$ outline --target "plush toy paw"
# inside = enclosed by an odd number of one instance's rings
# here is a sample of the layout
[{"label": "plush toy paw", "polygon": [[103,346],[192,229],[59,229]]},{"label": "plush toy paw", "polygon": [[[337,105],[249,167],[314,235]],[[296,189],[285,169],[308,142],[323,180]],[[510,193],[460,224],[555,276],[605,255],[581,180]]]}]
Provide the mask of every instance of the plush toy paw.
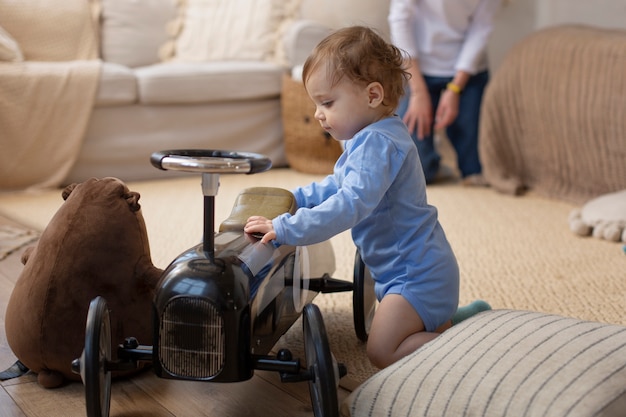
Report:
[{"label": "plush toy paw", "polygon": [[38,382],[42,387],[47,388],[55,388],[61,386],[64,382],[64,377],[62,373],[45,369],[41,369],[37,375]]},{"label": "plush toy paw", "polygon": [[597,238],[618,242],[626,242],[626,190],[608,194],[596,198],[585,204],[582,208],[572,210],[569,217],[569,221],[570,229],[575,233],[582,236],[587,236],[591,235]]}]

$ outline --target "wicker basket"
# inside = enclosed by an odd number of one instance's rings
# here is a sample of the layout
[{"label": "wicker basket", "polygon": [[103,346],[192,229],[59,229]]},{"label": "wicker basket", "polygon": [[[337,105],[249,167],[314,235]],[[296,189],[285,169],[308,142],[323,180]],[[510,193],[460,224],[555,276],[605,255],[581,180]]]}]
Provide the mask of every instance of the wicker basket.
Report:
[{"label": "wicker basket", "polygon": [[282,91],[282,112],[286,158],[290,166],[297,171],[314,174],[327,174],[332,173],[335,162],[342,152],[341,144],[325,132],[314,117],[314,106],[307,94],[301,82],[293,79],[287,74],[283,76]]}]

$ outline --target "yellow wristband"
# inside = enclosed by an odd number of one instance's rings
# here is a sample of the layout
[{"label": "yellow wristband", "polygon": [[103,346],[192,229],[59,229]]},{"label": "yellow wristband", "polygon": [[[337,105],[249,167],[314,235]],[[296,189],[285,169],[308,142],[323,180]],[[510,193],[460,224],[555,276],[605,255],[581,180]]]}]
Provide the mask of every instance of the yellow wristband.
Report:
[{"label": "yellow wristband", "polygon": [[458,85],[453,83],[454,82],[451,82],[447,84],[447,89],[457,94],[460,94],[462,90],[461,89]]}]

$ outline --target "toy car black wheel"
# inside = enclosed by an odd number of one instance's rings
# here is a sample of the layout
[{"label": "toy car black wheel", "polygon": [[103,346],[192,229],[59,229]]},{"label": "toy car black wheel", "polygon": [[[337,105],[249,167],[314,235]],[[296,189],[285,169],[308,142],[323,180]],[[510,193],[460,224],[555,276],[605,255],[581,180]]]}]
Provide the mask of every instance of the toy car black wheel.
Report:
[{"label": "toy car black wheel", "polygon": [[362,260],[360,254],[357,249],[355,257],[353,284],[353,313],[355,332],[360,341],[366,342],[368,338],[369,332],[378,303],[375,293],[374,286],[374,281],[369,270]]},{"label": "toy car black wheel", "polygon": [[325,328],[320,310],[315,304],[306,304],[303,310],[303,322],[305,354],[307,367],[311,375],[309,387],[313,410],[316,417],[334,417],[339,415],[339,411],[337,391],[337,378],[334,360],[331,353]]},{"label": "toy car black wheel", "polygon": [[109,310],[105,299],[99,296],[93,299],[90,304],[86,324],[85,344],[83,365],[84,369],[84,380],[86,399],[86,409],[88,417],[108,417],[110,409],[111,375],[107,368],[111,360],[111,334]]}]

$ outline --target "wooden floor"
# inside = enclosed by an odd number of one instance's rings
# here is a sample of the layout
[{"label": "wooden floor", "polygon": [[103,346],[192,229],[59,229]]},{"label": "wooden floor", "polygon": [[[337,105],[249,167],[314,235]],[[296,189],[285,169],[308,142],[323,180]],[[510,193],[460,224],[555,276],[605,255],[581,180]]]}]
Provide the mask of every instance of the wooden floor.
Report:
[{"label": "wooden floor", "polygon": [[[313,416],[308,389],[308,383],[281,383],[277,374],[269,372],[257,372],[250,381],[226,384],[167,380],[158,378],[149,370],[142,374],[129,379],[116,381],[112,385],[110,416],[127,417],[203,416],[212,417],[246,417]],[[85,416],[84,390],[82,383],[70,383],[62,387],[50,390],[42,388],[37,382],[36,375],[27,374],[22,377],[0,383],[0,417],[62,417]],[[16,360],[7,343],[4,326],[6,308],[13,287],[22,268],[20,261],[21,250],[0,261],[0,371],[12,365]],[[339,403],[348,395],[348,391],[339,388]]]}]

